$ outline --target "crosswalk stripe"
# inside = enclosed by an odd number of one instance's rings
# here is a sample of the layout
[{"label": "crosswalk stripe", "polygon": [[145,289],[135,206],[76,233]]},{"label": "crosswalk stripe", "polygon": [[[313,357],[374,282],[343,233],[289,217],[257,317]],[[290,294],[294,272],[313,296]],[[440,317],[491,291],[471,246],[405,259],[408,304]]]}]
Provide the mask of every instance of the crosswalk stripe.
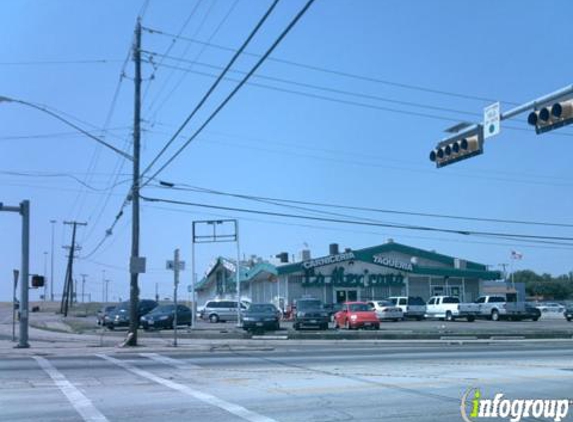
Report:
[{"label": "crosswalk stripe", "polygon": [[188,386],[166,379],[144,370],[138,368],[132,365],[104,354],[97,354],[96,356],[115,364],[135,374],[172,389],[219,408],[250,422],[277,422],[276,420],[249,410],[243,407],[219,398],[213,395],[193,389]]},{"label": "crosswalk stripe", "polygon": [[66,379],[64,375],[57,370],[48,360],[42,357],[34,356],[33,357],[39,365],[51,378],[57,386],[67,398],[75,409],[86,422],[108,422],[108,420],[92,403],[89,399],[74,386],[71,382]]}]

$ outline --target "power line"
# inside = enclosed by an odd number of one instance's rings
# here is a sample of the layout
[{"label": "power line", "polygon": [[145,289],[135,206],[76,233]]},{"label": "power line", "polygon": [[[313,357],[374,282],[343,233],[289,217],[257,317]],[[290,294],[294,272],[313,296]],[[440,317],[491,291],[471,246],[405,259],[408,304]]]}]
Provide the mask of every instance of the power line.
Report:
[{"label": "power line", "polygon": [[155,172],[151,178],[152,180],[167,167],[199,134],[223,108],[234,96],[266,59],[270,55],[308,9],[315,0],[308,0],[305,5],[288,25],[265,53],[232,91],[219,105],[206,120],[182,146],[176,151],[174,155]]},{"label": "power line", "polygon": [[[301,91],[255,82],[248,82],[248,85],[270,90],[286,93],[337,103],[371,109],[412,116],[452,122],[459,122],[459,118],[450,117],[393,108],[370,104],[337,98]],[[480,116],[482,114],[417,103],[372,96],[367,96],[380,101],[391,102],[393,103],[418,107],[446,111],[476,116]],[[345,91],[322,87],[315,85],[285,80],[286,79],[273,78],[282,82],[297,85],[307,85],[311,88],[334,92],[337,91],[346,95],[360,96],[366,98],[366,94],[358,94]],[[195,71],[164,64],[163,67],[171,67],[180,70],[212,78],[216,76],[207,72]],[[531,132],[529,128],[512,126],[505,124],[504,128],[510,130],[527,132]],[[548,135],[572,137],[573,133],[553,132]],[[240,80],[227,77],[226,80],[234,82],[238,82]],[[256,76],[263,78],[272,78],[264,76]]]},{"label": "power line", "polygon": [[[573,237],[555,236],[546,236],[497,232],[449,229],[439,228],[427,226],[396,224],[392,224],[377,222],[350,220],[337,219],[276,212],[233,207],[230,207],[173,200],[161,198],[153,198],[141,196],[141,199],[151,202],[160,202],[178,205],[182,205],[247,213],[280,217],[300,219],[332,223],[361,225],[379,227],[409,230],[455,234],[466,236],[478,236],[501,237],[514,240],[557,241],[568,241],[573,242]],[[569,244],[559,243],[563,245],[573,246],[573,243]]]},{"label": "power line", "polygon": [[[292,223],[283,221],[267,220],[246,217],[242,217],[241,220],[260,223],[296,227],[301,227],[315,230],[341,232],[346,232],[356,234],[362,234],[378,236],[391,236],[394,234],[359,230],[353,229],[347,229],[298,223]],[[478,241],[466,239],[453,239],[411,235],[401,234],[402,237],[406,238],[428,240],[453,243],[474,244],[506,247],[511,246],[506,243],[502,243]],[[510,239],[513,243],[514,247],[522,246],[535,249],[564,250],[572,250],[572,247],[562,246],[554,246],[534,243],[533,245],[526,241],[521,241],[517,245],[514,239]],[[173,212],[188,214],[192,213],[191,211],[184,209],[147,205],[146,204],[146,208],[162,210]],[[223,218],[230,217],[226,214],[216,213],[201,213],[201,214]]]},{"label": "power line", "polygon": [[[265,75],[257,74],[255,78],[308,88],[345,95],[395,104],[424,108],[433,110],[464,114],[474,116],[482,116],[481,113],[472,112],[414,102],[409,101],[405,101],[369,94],[360,93],[328,87]],[[160,54],[144,50],[143,52],[153,56],[158,56],[180,62],[188,63],[218,70],[222,69],[221,66],[169,56],[160,55]],[[159,64],[157,65],[172,69],[184,71],[192,71],[188,68],[181,68],[176,66],[165,64]],[[231,72],[245,75],[246,72],[238,70],[231,70]],[[212,74],[200,72],[194,72],[201,75],[215,77]],[[238,82],[238,79],[226,78],[224,79],[234,82]],[[270,87],[263,85],[257,85],[263,87]]]},{"label": "power line", "polygon": [[258,22],[240,47],[208,90],[203,96],[197,105],[169,140],[142,173],[143,177],[149,170],[160,158],[199,110],[217,87],[223,78],[239,57],[244,50],[254,37],[277,5],[279,0],[274,0],[263,16]]},{"label": "power line", "polygon": [[[485,102],[492,103],[500,100],[455,92],[435,89],[418,85],[404,83],[363,75],[326,68],[289,60],[272,57],[267,60],[274,62],[281,63],[301,68],[363,81],[387,85],[407,89],[460,98]],[[235,49],[218,44],[208,42],[204,42],[196,39],[179,36],[180,40],[208,46],[217,49],[227,51],[235,51]],[[174,37],[175,35],[153,28],[147,27],[142,28],[152,34],[157,34],[169,37]],[[503,100],[502,102],[509,105],[519,105],[516,102]],[[260,57],[260,55],[254,53],[246,52],[243,54],[255,57]]]},{"label": "power line", "polygon": [[[152,119],[154,119],[167,102],[168,100],[180,86],[184,80],[187,74],[183,74],[169,92],[163,99],[159,105],[153,112],[153,116]],[[238,0],[235,0],[215,29],[211,34],[208,39],[209,42],[217,35],[238,4]],[[206,46],[203,46],[199,52],[195,56],[195,60],[199,59],[203,54],[207,48]],[[184,53],[185,54],[191,45],[190,43]],[[148,111],[151,111],[153,104],[151,104]]]},{"label": "power line", "polygon": [[[176,43],[178,38],[184,31],[202,2],[200,1],[196,1],[195,5],[181,27],[176,37],[171,38],[171,43],[167,49],[164,55],[168,55]],[[147,96],[151,83],[147,85],[142,98],[144,101]],[[150,81],[154,80],[156,72],[155,67],[150,77]],[[158,64],[158,65],[162,64],[162,60]]]},{"label": "power line", "polygon": [[113,64],[123,61],[119,59],[78,59],[74,60],[70,59],[61,59],[59,60],[33,60],[29,61],[9,62],[0,62],[0,66],[26,66],[31,65],[35,66],[40,65],[57,65],[80,64]]},{"label": "power line", "polygon": [[[194,36],[198,35],[203,28],[216,3],[215,1],[211,1],[207,10],[199,24],[194,34]],[[171,72],[161,87],[159,91],[156,95],[154,99],[150,104],[147,110],[149,113],[153,105],[158,99],[169,84],[175,72]],[[191,46],[192,45],[188,45],[182,54],[186,55]],[[202,0],[199,0],[197,6],[201,3]]]},{"label": "power line", "polygon": [[[432,213],[415,212],[400,210],[353,206],[338,204],[315,202],[267,197],[242,194],[220,191],[194,186],[183,184],[176,184],[172,186],[158,185],[161,187],[169,189],[205,193],[257,201],[264,201],[271,203],[285,205],[302,205],[361,211],[399,215],[457,220],[507,224],[528,225],[550,227],[573,228],[573,224],[532,221],[522,220],[489,218]],[[188,188],[182,187],[178,186],[185,186]]]}]

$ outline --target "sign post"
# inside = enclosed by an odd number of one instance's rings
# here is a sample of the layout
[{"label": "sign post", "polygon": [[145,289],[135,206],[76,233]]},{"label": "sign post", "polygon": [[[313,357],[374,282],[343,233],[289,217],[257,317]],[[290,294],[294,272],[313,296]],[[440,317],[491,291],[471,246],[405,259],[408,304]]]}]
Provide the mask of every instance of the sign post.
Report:
[{"label": "sign post", "polygon": [[185,262],[179,260],[179,249],[174,250],[174,260],[168,260],[166,264],[166,269],[174,271],[174,317],[173,321],[174,337],[173,346],[177,348],[177,326],[178,322],[177,317],[178,304],[177,299],[177,295],[179,280],[179,272],[185,268]]},{"label": "sign post", "polygon": [[12,341],[15,342],[16,340],[15,331],[16,309],[16,296],[19,273],[19,270],[15,269],[13,271],[14,278],[13,289],[13,305],[12,307],[13,311],[12,332]]}]

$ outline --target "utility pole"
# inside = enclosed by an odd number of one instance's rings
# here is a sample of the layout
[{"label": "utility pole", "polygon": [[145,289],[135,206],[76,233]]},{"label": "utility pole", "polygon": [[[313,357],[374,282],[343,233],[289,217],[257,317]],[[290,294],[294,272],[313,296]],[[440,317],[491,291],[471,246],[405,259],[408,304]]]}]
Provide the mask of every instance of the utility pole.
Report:
[{"label": "utility pole", "polygon": [[134,82],[135,86],[134,110],[133,155],[133,185],[131,190],[132,210],[132,241],[130,267],[130,322],[128,336],[125,343],[126,346],[137,346],[138,312],[139,293],[138,282],[138,274],[145,272],[145,266],[144,259],[139,258],[140,214],[139,199],[140,181],[140,123],[141,101],[141,21],[138,19],[135,32],[135,41],[133,54],[134,58],[135,68]]},{"label": "utility pole", "polygon": [[108,285],[111,280],[110,279],[106,279],[105,281],[104,279],[105,285],[105,302],[107,303],[109,302],[108,289]]},{"label": "utility pole", "polygon": [[76,236],[77,226],[87,226],[87,223],[82,223],[74,221],[70,222],[64,221],[64,225],[72,225],[72,242],[69,248],[68,264],[66,272],[66,279],[65,279],[60,312],[65,316],[67,316],[70,300],[73,304],[73,299],[74,295],[73,290],[74,290],[73,269],[73,263],[75,256],[74,256],[77,249],[75,239],[76,241]]},{"label": "utility pole", "polygon": [[[43,252],[44,256],[44,264],[43,275],[46,279],[47,277],[47,258],[48,252],[46,251]],[[44,302],[47,301],[47,283],[44,283],[44,287],[43,300]]]},{"label": "utility pole", "polygon": [[80,275],[82,278],[82,294],[81,292],[82,299],[83,304],[85,301],[85,285],[86,277],[88,277],[88,275],[86,274],[80,274]]},{"label": "utility pole", "polygon": [[56,220],[50,220],[51,226],[51,264],[50,285],[50,298],[53,303],[54,300],[54,226],[56,222]]}]

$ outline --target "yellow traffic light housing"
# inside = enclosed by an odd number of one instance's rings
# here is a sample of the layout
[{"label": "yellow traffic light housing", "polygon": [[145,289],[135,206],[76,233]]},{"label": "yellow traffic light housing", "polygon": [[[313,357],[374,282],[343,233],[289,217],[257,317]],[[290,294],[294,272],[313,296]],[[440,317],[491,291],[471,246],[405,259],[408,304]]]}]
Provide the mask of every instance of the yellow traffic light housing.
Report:
[{"label": "yellow traffic light housing", "polygon": [[436,163],[436,167],[439,168],[483,153],[483,125],[475,125],[468,129],[458,133],[451,137],[440,142],[435,149],[431,151],[429,157],[431,161]]},{"label": "yellow traffic light housing", "polygon": [[531,112],[528,117],[528,123],[535,127],[537,135],[573,123],[573,99],[569,100],[548,104],[538,109]]}]

